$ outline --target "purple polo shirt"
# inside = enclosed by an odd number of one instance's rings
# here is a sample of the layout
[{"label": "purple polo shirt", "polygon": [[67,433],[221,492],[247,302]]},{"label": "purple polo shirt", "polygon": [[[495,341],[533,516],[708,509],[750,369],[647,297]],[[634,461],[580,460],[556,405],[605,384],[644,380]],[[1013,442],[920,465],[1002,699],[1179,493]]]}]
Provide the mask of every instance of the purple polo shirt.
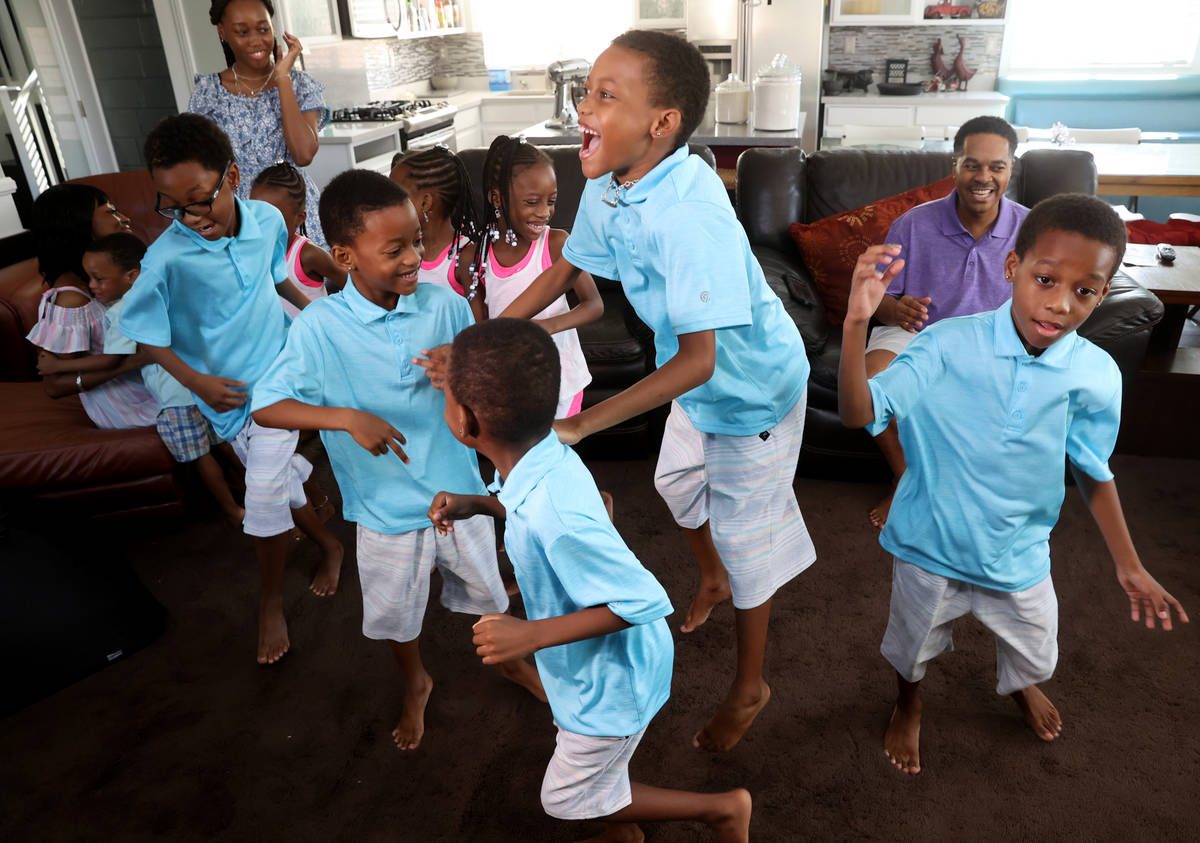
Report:
[{"label": "purple polo shirt", "polygon": [[957,214],[957,192],[951,192],[948,196],[913,207],[892,224],[885,242],[901,245],[905,266],[892,281],[887,293],[897,298],[903,295],[930,298],[928,325],[946,318],[995,310],[1011,297],[1011,284],[1004,279],[1004,260],[1015,243],[1017,232],[1029,209],[1004,197],[1000,200],[998,217],[992,229],[977,240],[966,230]]}]

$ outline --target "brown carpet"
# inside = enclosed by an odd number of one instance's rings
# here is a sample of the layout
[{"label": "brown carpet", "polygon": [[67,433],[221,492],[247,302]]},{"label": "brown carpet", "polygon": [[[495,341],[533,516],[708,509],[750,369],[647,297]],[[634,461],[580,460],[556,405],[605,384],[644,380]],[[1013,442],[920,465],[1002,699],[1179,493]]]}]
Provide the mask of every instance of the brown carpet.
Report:
[{"label": "brown carpet", "polygon": [[[1064,715],[1065,731],[1055,745],[1042,744],[1024,727],[1011,701],[995,696],[993,640],[973,619],[958,623],[957,652],[935,662],[925,683],[924,772],[912,779],[890,768],[880,746],[893,695],[893,673],[877,652],[887,613],[891,563],[867,526],[865,512],[881,492],[880,486],[801,480],[796,487],[821,558],[776,598],[768,667],[774,697],[744,741],[725,756],[692,750],[689,739],[720,699],[733,665],[732,610],[723,605],[704,628],[689,636],[678,635],[673,696],[651,726],[632,766],[636,778],[649,783],[706,791],[745,785],[756,800],[751,834],[755,840],[1195,840],[1200,824],[1200,557],[1200,475],[1194,462],[1119,457],[1114,462],[1131,529],[1146,565],[1196,615],[1196,623],[1167,635],[1133,626],[1097,529],[1072,489],[1051,546],[1062,617],[1059,674],[1044,687]],[[470,645],[470,619],[430,609],[423,650],[436,683],[423,744],[416,753],[400,754],[389,739],[402,694],[386,645],[362,639],[360,591],[351,556],[335,599],[318,599],[305,590],[317,549],[300,545],[286,583],[292,651],[277,667],[254,664],[255,565],[251,545],[208,520],[127,542],[134,568],[170,613],[165,634],[144,650],[0,722],[0,839],[23,841],[135,839],[486,841],[569,841],[599,830],[595,824],[557,822],[542,814],[537,791],[555,736],[548,709],[477,662]],[[618,528],[682,609],[690,597],[694,565],[651,486],[651,462],[593,463],[599,485],[615,494]],[[647,823],[648,841],[707,840],[701,826]],[[353,528],[336,522],[343,541],[352,547]]]}]

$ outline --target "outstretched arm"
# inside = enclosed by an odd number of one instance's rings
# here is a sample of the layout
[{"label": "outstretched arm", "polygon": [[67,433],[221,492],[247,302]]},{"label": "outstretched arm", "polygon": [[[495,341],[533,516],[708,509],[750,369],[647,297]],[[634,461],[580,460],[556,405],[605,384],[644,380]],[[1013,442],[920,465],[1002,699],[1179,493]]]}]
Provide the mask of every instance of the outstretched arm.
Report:
[{"label": "outstretched arm", "polygon": [[508,306],[500,315],[501,317],[530,319],[548,306],[575,284],[576,276],[582,271],[560,256],[552,265],[538,276],[523,293]]},{"label": "outstretched arm", "polygon": [[[572,286],[579,303],[567,313],[535,321],[550,334],[573,329],[597,320],[603,315],[603,301],[592,277],[589,273],[579,270],[574,275]],[[548,244],[552,259],[556,262],[562,260],[562,248],[567,238],[567,232],[556,229],[551,232]]]},{"label": "outstretched arm", "polygon": [[712,329],[678,336],[679,348],[676,354],[662,366],[618,394],[574,416],[556,421],[553,427],[563,443],[570,445],[595,432],[606,429],[669,402],[688,391],[707,382],[712,376],[715,364],[715,337]]},{"label": "outstretched arm", "polygon": [[343,431],[349,433],[359,445],[372,454],[378,456],[385,455],[390,448],[405,464],[410,461],[400,446],[407,443],[404,436],[390,424],[373,414],[350,408],[340,408],[311,405],[292,399],[285,399],[252,412],[252,417],[260,426],[290,430],[324,430]]},{"label": "outstretched arm", "polygon": [[611,611],[607,606],[595,606],[565,615],[532,621],[522,620],[509,615],[493,614],[483,616],[473,627],[473,642],[484,664],[496,664],[523,657],[541,649],[601,636],[627,628],[630,624]]},{"label": "outstretched arm", "polygon": [[1143,615],[1146,628],[1155,629],[1155,616],[1160,622],[1163,630],[1172,630],[1171,608],[1175,611],[1181,621],[1185,623],[1190,621],[1182,606],[1144,568],[1133,545],[1123,513],[1114,480],[1100,482],[1071,464],[1072,473],[1099,528],[1116,567],[1117,578],[1130,600],[1130,615],[1132,620],[1139,621]]},{"label": "outstretched arm", "polygon": [[[838,403],[842,422],[849,427],[862,427],[874,420],[874,409],[866,373],[865,352],[869,322],[883,298],[892,279],[903,267],[904,261],[895,259],[902,249],[896,245],[877,245],[869,248],[860,255],[854,270],[843,331],[843,339],[839,370]],[[877,264],[890,264],[884,272],[878,272]]]},{"label": "outstretched arm", "polygon": [[496,497],[489,495],[454,494],[441,491],[435,495],[427,515],[440,535],[444,535],[454,530],[453,521],[466,519],[480,514],[489,515],[498,520],[506,519],[506,510]]}]

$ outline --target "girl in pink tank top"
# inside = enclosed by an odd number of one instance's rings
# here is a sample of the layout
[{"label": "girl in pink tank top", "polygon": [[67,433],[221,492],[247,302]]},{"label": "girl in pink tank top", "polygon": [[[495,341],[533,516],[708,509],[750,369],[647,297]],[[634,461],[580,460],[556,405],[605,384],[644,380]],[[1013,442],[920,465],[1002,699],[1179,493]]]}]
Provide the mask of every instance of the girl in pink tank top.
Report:
[{"label": "girl in pink tank top", "polygon": [[451,288],[466,297],[477,322],[486,318],[483,281],[475,258],[481,230],[473,200],[473,186],[462,160],[447,147],[439,145],[431,148],[399,154],[394,158],[390,178],[408,192],[419,218],[424,246],[424,257],[418,275],[419,282],[432,283]]},{"label": "girl in pink tank top", "polygon": [[[283,215],[289,238],[286,260],[289,279],[310,301],[341,290],[345,283],[346,273],[337,266],[330,254],[301,234],[307,216],[306,203],[306,185],[300,172],[289,162],[281,162],[261,171],[254,180],[250,198],[274,205]],[[281,297],[285,311],[293,318],[300,312],[295,305]]]},{"label": "girl in pink tank top", "polygon": [[[486,252],[479,261],[487,282],[487,309],[490,317],[497,317],[559,257],[568,233],[550,227],[557,198],[557,180],[551,160],[543,151],[519,138],[499,136],[491,144],[484,166],[484,190],[491,215],[485,225]],[[562,371],[557,419],[580,412],[583,388],[592,381],[575,328],[600,318],[604,307],[591,275],[580,271],[573,289],[580,302],[572,309],[562,295],[533,319],[551,334],[559,351]]]}]

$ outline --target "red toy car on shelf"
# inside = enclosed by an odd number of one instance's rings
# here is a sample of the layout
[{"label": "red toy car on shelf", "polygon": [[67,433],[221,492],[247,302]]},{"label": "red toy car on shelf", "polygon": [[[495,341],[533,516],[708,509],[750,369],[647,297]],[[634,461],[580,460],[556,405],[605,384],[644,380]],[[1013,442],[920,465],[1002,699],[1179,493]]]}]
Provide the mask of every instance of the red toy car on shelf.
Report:
[{"label": "red toy car on shelf", "polygon": [[925,19],[939,19],[947,17],[952,18],[969,18],[971,13],[970,7],[965,5],[957,5],[949,3],[936,3],[925,7],[924,16]]}]

